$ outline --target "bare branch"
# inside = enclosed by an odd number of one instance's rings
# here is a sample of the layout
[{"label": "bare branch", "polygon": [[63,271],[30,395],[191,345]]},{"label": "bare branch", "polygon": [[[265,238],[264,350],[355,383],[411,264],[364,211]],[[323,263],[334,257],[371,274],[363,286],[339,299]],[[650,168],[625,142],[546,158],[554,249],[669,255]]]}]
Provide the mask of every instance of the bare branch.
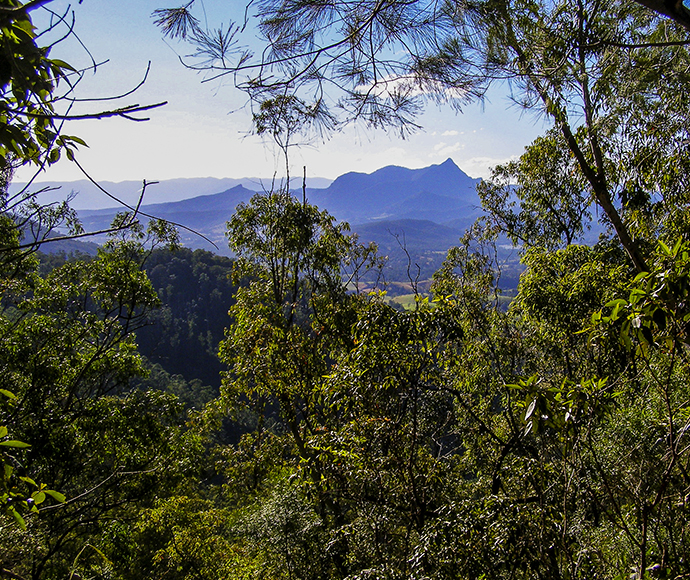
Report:
[{"label": "bare branch", "polygon": [[214,248],[218,249],[218,246],[211,240],[202,234],[191,228],[182,224],[163,219],[147,213],[138,210],[139,205],[135,208],[129,205],[110,193],[99,184],[83,167],[75,158],[74,162],[87,179],[102,192],[122,206],[138,214],[150,219],[161,220],[175,227],[181,228],[193,234],[198,236],[211,244]]},{"label": "bare branch", "polygon": [[[148,63],[143,77],[135,87],[123,93],[116,95],[105,97],[77,98],[73,98],[61,97],[61,99],[66,99],[72,102],[100,102],[117,100],[132,95],[146,83],[151,69],[151,60]],[[100,66],[109,61],[105,61],[95,66]],[[161,106],[168,103],[166,102],[154,106]]]},{"label": "bare branch", "polygon": [[100,230],[62,236],[53,237],[49,237],[16,246],[4,247],[0,247],[0,252],[19,250],[31,248],[37,248],[47,243],[73,240],[88,237],[107,234],[125,230],[131,228],[134,223],[136,223],[136,219],[129,219],[127,222],[119,226]]},{"label": "bare branch", "polygon": [[99,113],[76,115],[63,115],[52,113],[34,113],[17,109],[6,108],[6,111],[22,116],[39,119],[83,120],[90,119],[102,119],[112,117],[120,117],[139,122],[151,120],[148,118],[138,118],[131,116],[132,114],[150,110],[166,105],[166,101],[154,104],[141,106],[137,104]]}]

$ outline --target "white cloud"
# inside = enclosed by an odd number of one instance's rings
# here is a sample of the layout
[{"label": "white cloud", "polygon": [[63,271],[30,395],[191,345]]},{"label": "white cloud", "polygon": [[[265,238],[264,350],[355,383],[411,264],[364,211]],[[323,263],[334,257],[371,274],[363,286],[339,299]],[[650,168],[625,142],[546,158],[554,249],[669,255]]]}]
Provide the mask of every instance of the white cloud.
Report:
[{"label": "white cloud", "polygon": [[466,96],[466,91],[458,88],[450,88],[445,86],[440,83],[426,83],[422,88],[413,76],[388,76],[373,83],[356,87],[355,91],[362,94],[370,93],[379,97],[385,98],[390,97],[395,94],[402,94],[409,98],[427,95],[437,97],[450,101],[461,99]]},{"label": "white cloud", "polygon": [[452,145],[448,145],[448,144],[444,142],[440,142],[434,146],[434,152],[429,154],[429,157],[441,157],[446,158],[459,151],[463,150],[465,147],[465,145],[457,142]]},{"label": "white cloud", "polygon": [[456,136],[459,134],[458,131],[454,130],[447,130],[440,135],[443,136]]},{"label": "white cloud", "polygon": [[513,155],[513,156],[506,158],[476,157],[464,160],[458,163],[459,167],[469,175],[475,178],[480,177],[486,179],[490,177],[491,173],[491,169],[497,165],[504,164],[518,159],[519,155]]}]

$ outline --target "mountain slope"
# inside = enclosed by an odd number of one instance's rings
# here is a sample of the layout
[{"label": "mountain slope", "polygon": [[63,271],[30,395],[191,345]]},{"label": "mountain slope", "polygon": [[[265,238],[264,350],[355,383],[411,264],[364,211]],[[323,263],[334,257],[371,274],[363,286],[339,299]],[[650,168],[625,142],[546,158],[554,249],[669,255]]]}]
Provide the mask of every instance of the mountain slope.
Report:
[{"label": "mountain slope", "polygon": [[[446,251],[481,213],[476,187],[478,180],[472,179],[459,169],[450,158],[443,163],[420,169],[410,169],[390,165],[370,174],[352,172],[339,177],[325,189],[307,188],[308,201],[330,212],[338,221],[348,221],[364,242],[375,241],[393,261],[406,263],[407,258],[399,243],[402,239],[413,260],[428,262],[425,252],[433,256],[433,268],[437,267]],[[182,243],[187,247],[211,250],[222,255],[231,255],[225,238],[226,224],[238,204],[248,202],[255,193],[240,184],[219,193],[195,196],[191,190],[186,200],[143,205],[142,212],[183,225],[211,240],[215,246],[196,234],[186,229],[180,229]],[[80,215],[86,230],[99,230],[108,227],[117,209],[81,210]],[[439,225],[453,221],[453,228]]]},{"label": "mountain slope", "polygon": [[[271,184],[271,179],[249,178],[179,178],[153,182],[147,187],[144,202],[148,204],[180,201],[197,196],[213,194],[231,189],[241,184],[250,191],[262,191]],[[71,182],[61,182],[57,181],[34,183],[30,191],[45,190],[39,197],[42,204],[65,199],[71,193],[76,194],[71,204],[74,208],[86,211],[113,208],[115,202],[90,181],[85,179]],[[113,196],[127,204],[134,205],[138,202],[142,187],[142,181],[131,181],[115,182],[103,181],[98,184]],[[327,188],[333,180],[315,177],[307,179],[308,186],[315,188]],[[25,183],[13,182],[9,188],[10,194],[15,194],[23,189]]]},{"label": "mountain slope", "polygon": [[349,173],[339,177],[325,190],[308,190],[309,200],[320,207],[327,209],[338,218],[353,223],[366,222],[373,219],[384,219],[421,218],[439,222],[449,220],[448,212],[464,214],[480,205],[476,192],[478,180],[470,178],[449,158],[444,163],[414,170],[395,166],[385,167],[371,174]]},{"label": "mountain slope", "polygon": [[[215,247],[196,234],[185,229],[180,229],[180,238],[186,247],[211,250],[228,256],[225,240],[226,221],[230,219],[238,204],[249,201],[255,192],[248,190],[242,184],[232,188],[217,194],[199,196],[174,202],[146,205],[142,206],[141,212],[182,225],[205,236],[215,243]],[[90,210],[78,212],[85,229],[95,231],[107,228],[115,214],[116,210],[112,209]],[[141,221],[148,221],[145,217]]]}]

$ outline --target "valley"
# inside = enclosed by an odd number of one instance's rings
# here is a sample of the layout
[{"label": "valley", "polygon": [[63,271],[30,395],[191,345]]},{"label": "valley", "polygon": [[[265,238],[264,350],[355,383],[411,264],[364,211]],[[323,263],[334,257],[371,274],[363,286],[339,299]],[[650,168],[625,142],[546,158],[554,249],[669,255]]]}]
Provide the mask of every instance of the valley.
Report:
[{"label": "valley", "polygon": [[[419,169],[389,166],[369,174],[354,172],[347,173],[332,181],[316,178],[308,181],[306,191],[295,189],[292,193],[300,200],[305,193],[307,201],[330,213],[338,221],[347,221],[363,243],[375,242],[387,261],[384,273],[389,293],[394,296],[410,293],[415,282],[422,291],[427,291],[432,274],[441,266],[448,249],[457,243],[463,234],[482,214],[476,186],[479,181],[468,176],[450,158],[443,163]],[[268,181],[254,178],[218,180],[210,179],[167,180],[148,189],[141,210],[140,222],[146,223],[150,216],[164,219],[179,225],[181,243],[185,248],[206,250],[222,256],[232,256],[225,237],[226,224],[240,203],[247,203]],[[117,212],[124,211],[122,207],[98,207],[78,210],[85,231],[100,231],[108,228]],[[88,182],[44,184],[57,191],[71,191],[76,193],[74,206],[101,206],[103,202]],[[516,288],[519,269],[517,251],[503,243],[502,258],[506,266],[505,287]],[[104,184],[105,189],[135,205],[133,194],[141,186],[132,181],[119,184]],[[151,196],[161,197],[158,191],[164,191],[171,200],[147,203]],[[103,242],[106,236],[94,236],[93,242]],[[86,198],[81,198],[80,188],[86,190]],[[84,251],[94,251],[92,246]]]}]

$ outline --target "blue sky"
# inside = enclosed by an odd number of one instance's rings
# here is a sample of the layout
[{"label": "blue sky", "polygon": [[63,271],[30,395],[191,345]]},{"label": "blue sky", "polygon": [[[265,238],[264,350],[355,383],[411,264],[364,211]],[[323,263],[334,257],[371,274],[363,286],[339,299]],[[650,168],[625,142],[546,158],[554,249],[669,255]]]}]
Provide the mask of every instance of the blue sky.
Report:
[{"label": "blue sky", "polygon": [[[154,9],[178,5],[176,0],[83,0],[82,4],[54,0],[47,5],[56,12],[74,11],[76,32],[98,62],[107,61],[95,74],[88,73],[79,88],[78,97],[100,97],[122,93],[140,82],[150,60],[151,68],[147,82],[138,92],[117,104],[168,102],[167,106],[150,112],[151,121],[139,124],[119,119],[71,122],[65,132],[83,137],[90,147],[79,152],[78,159],[95,179],[112,181],[137,180],[158,180],[182,177],[268,177],[284,173],[283,163],[270,144],[248,133],[251,123],[244,96],[226,82],[202,83],[202,75],[181,66],[178,56],[191,52],[189,47],[164,41],[150,16]],[[450,156],[461,169],[473,177],[487,176],[491,166],[519,155],[527,144],[544,131],[542,122],[512,106],[504,91],[495,89],[484,106],[468,106],[462,114],[430,104],[419,122],[425,129],[403,140],[397,134],[371,131],[359,126],[348,127],[328,140],[292,151],[292,173],[301,175],[303,164],[310,175],[332,178],[349,171],[369,172],[393,164],[414,168],[442,162]],[[205,0],[204,6],[211,27],[237,18],[245,2],[222,0]],[[76,42],[69,41],[55,47],[51,56],[65,60],[76,66],[87,66],[90,58]],[[38,181],[68,181],[84,178],[77,167],[65,160],[38,177]],[[14,178],[20,181],[28,179],[32,173],[22,168]],[[94,110],[97,106],[90,104],[80,110]]]}]

